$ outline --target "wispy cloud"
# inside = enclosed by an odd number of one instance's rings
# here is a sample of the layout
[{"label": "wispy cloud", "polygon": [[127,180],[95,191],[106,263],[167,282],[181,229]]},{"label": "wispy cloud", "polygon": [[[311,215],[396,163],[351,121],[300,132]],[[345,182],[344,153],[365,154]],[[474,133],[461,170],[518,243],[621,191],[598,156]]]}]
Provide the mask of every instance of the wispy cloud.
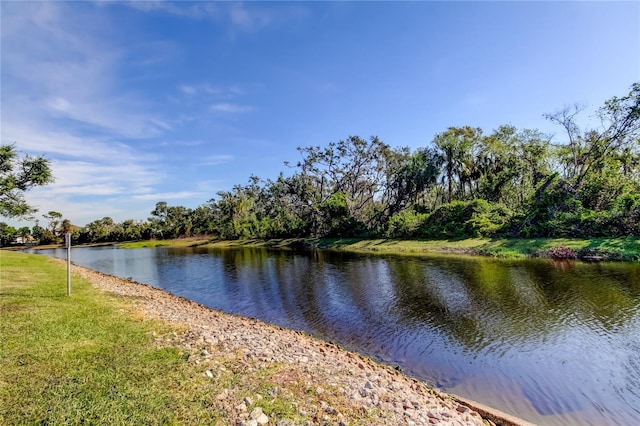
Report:
[{"label": "wispy cloud", "polygon": [[177,146],[188,147],[201,146],[206,143],[202,140],[170,140],[172,141],[167,141],[159,143],[159,145],[164,146]]},{"label": "wispy cloud", "polygon": [[101,193],[120,194],[134,194],[147,191],[147,188],[152,187],[163,179],[163,175],[155,171],[152,164],[146,164],[127,162],[121,162],[116,159],[107,162],[67,161],[53,161],[56,179],[56,185],[51,187],[51,193],[59,195],[69,195],[73,194],[96,195],[92,188],[101,188]]},{"label": "wispy cloud", "polygon": [[203,197],[205,195],[201,192],[187,191],[181,191],[177,192],[171,192],[153,193],[138,195],[133,196],[132,198],[140,200],[157,201],[162,201],[178,199],[187,199],[199,197]]},{"label": "wispy cloud", "polygon": [[171,127],[169,123],[157,114],[152,112],[150,106],[133,92],[121,90],[115,77],[122,61],[127,55],[126,49],[110,42],[110,29],[100,16],[84,11],[71,10],[66,3],[3,3],[2,29],[3,47],[3,79],[11,83],[3,86],[3,100],[13,107],[3,112],[3,121],[26,117],[49,120],[49,127],[74,124],[90,126],[109,134],[135,138],[154,136]]},{"label": "wispy cloud", "polygon": [[177,88],[185,95],[191,97],[199,96],[202,97],[212,97],[218,99],[231,99],[244,94],[244,90],[237,86],[221,87],[207,83],[202,84],[182,84]]},{"label": "wispy cloud", "polygon": [[[158,0],[138,1],[126,1],[124,4],[144,12],[161,12],[183,17],[200,19],[217,17],[221,13],[218,4],[211,2],[181,2]],[[107,2],[107,4],[112,2]]]},{"label": "wispy cloud", "polygon": [[103,137],[103,138],[77,134],[53,128],[37,120],[26,120],[22,122],[9,121],[5,123],[3,119],[2,138],[4,144],[17,140],[20,149],[39,154],[55,155],[59,157],[89,159],[118,162],[152,162],[159,159],[157,155],[143,154],[131,146],[112,138]]},{"label": "wispy cloud", "polygon": [[274,21],[275,17],[273,13],[269,10],[253,6],[254,7],[248,8],[242,3],[234,3],[229,5],[227,12],[230,19],[234,26],[245,31],[254,31],[266,27]]},{"label": "wispy cloud", "polygon": [[28,202],[43,212],[58,211],[78,225],[83,225],[101,217],[109,216],[117,220],[146,217],[151,209],[150,197],[158,183],[162,181],[164,177],[153,164],[119,162],[117,156],[111,159],[90,161],[76,160],[52,160],[52,166],[56,179],[55,184],[35,189],[28,194]]},{"label": "wispy cloud", "polygon": [[[19,150],[38,155],[44,154],[51,161],[56,183],[28,192],[28,201],[42,211],[57,210],[77,223],[104,216],[106,211],[128,217],[130,211],[145,212],[149,207],[132,200],[132,196],[143,196],[157,191],[156,187],[165,182],[164,167],[160,167],[161,155],[142,151],[136,144],[137,139],[162,135],[172,129],[172,122],[156,111],[160,108],[137,94],[133,85],[129,90],[121,84],[123,66],[132,55],[138,57],[138,65],[145,61],[144,52],[119,43],[107,18],[90,7],[77,7],[61,2],[24,3],[2,2],[3,74],[1,143],[16,143]],[[157,59],[157,49],[150,53]]]},{"label": "wispy cloud", "polygon": [[234,156],[230,155],[210,155],[212,156],[207,156],[201,159],[197,163],[198,166],[210,166],[228,163],[234,160]]},{"label": "wispy cloud", "polygon": [[193,19],[209,19],[217,21],[228,21],[231,25],[233,31],[252,32],[262,29],[280,20],[283,16],[288,16],[294,13],[300,15],[300,7],[288,7],[277,12],[269,8],[263,7],[254,2],[249,3],[235,2],[182,2],[158,0],[150,1],[127,1],[126,5],[144,12],[153,13],[163,13]]},{"label": "wispy cloud", "polygon": [[217,103],[210,106],[213,111],[229,113],[244,113],[252,111],[254,108],[250,106],[238,104],[230,103]]}]

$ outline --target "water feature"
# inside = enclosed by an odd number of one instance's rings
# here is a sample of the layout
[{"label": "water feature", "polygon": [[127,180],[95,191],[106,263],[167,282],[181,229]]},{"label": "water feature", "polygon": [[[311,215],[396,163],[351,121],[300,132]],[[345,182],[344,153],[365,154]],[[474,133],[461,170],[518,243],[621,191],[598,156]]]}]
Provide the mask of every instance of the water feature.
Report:
[{"label": "water feature", "polygon": [[[154,249],[121,249],[111,248],[73,248],[72,259],[77,264],[158,287],[216,309],[259,319],[293,329],[302,330],[403,369],[437,387],[543,425],[640,424],[640,264],[608,263],[557,262],[548,260],[504,260],[451,256],[408,257],[360,255],[322,251],[296,252],[259,249],[160,248]],[[65,250],[46,250],[37,252],[65,258]]]}]

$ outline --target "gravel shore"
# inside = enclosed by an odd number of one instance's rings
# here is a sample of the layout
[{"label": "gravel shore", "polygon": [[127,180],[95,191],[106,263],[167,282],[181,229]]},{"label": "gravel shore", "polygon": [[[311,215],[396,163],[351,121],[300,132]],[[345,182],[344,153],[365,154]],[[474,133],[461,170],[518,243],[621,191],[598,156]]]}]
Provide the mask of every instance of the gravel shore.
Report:
[{"label": "gravel shore", "polygon": [[[73,271],[104,291],[123,297],[132,304],[132,308],[145,318],[168,321],[182,331],[166,335],[158,334],[155,339],[159,345],[181,347],[189,356],[189,360],[213,381],[230,369],[240,370],[246,375],[269,369],[274,372],[268,379],[277,385],[263,393],[243,397],[240,390],[232,386],[216,395],[216,409],[225,411],[232,424],[249,426],[266,424],[282,426],[297,424],[349,425],[354,424],[383,425],[474,425],[493,424],[468,407],[412,378],[405,376],[401,372],[302,333],[267,324],[257,320],[222,313],[147,285],[102,274],[74,264]],[[267,416],[259,405],[263,398],[276,398],[285,395],[296,400],[300,422]]]}]

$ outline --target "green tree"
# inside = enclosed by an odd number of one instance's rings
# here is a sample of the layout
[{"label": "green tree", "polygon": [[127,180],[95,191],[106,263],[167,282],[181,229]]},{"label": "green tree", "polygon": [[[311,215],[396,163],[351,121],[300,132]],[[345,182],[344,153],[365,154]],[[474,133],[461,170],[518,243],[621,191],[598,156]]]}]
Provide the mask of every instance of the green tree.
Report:
[{"label": "green tree", "polygon": [[20,236],[23,240],[23,242],[26,242],[29,237],[30,235],[31,237],[31,230],[29,227],[25,226],[20,228],[18,228],[16,233],[19,238]]},{"label": "green tree", "polygon": [[58,229],[58,225],[59,225],[63,215],[61,213],[54,211],[50,211],[46,214],[42,215],[43,217],[49,221],[49,223],[48,228],[52,235],[57,235],[59,234]]},{"label": "green tree", "polygon": [[454,200],[454,194],[456,199],[465,199],[467,191],[472,196],[472,191],[467,189],[467,187],[471,188],[471,181],[474,175],[473,148],[477,146],[482,135],[482,129],[466,126],[464,127],[451,127],[444,132],[436,135],[433,142],[443,159],[444,165],[443,181],[447,184],[446,202],[449,203]]},{"label": "green tree", "polygon": [[23,158],[18,157],[14,144],[9,145],[0,145],[0,216],[11,217],[27,217],[38,210],[28,205],[24,198],[24,192],[33,187],[46,185],[53,182],[53,178],[49,161],[42,156],[36,157],[32,157],[26,154]]},{"label": "green tree", "polygon": [[323,227],[321,206],[336,193],[343,193],[350,216],[365,226],[367,230],[372,230],[381,225],[381,220],[385,217],[382,213],[386,206],[380,201],[388,199],[384,192],[388,189],[387,180],[387,166],[393,154],[391,149],[377,137],[373,137],[368,141],[356,136],[351,136],[346,139],[330,143],[325,147],[316,147],[298,148],[304,158],[298,163],[300,190],[304,192],[300,197],[306,197],[313,214],[313,233],[317,236]]},{"label": "green tree", "polygon": [[387,168],[388,177],[385,218],[385,222],[397,213],[411,205],[417,206],[419,198],[425,191],[437,184],[444,158],[433,148],[423,148],[411,153],[406,150],[394,150],[392,160]]},{"label": "green tree", "polygon": [[606,101],[597,113],[600,123],[600,129],[582,130],[576,122],[576,118],[580,111],[577,107],[572,110],[566,108],[554,114],[545,114],[546,118],[562,127],[566,131],[567,143],[559,147],[558,153],[564,166],[564,176],[575,190],[579,190],[588,176],[601,172],[612,157],[620,156],[627,150],[637,151],[640,138],[640,83],[634,83],[628,95],[620,98],[614,97]]},{"label": "green tree", "polygon": [[182,206],[169,206],[166,202],[162,201],[157,203],[154,209],[151,213],[153,217],[149,220],[152,226],[154,235],[162,239],[167,239],[185,236],[191,236],[192,225],[191,218],[192,210]]},{"label": "green tree", "polygon": [[13,243],[17,233],[15,228],[9,225],[4,222],[0,222],[0,246],[4,246]]}]

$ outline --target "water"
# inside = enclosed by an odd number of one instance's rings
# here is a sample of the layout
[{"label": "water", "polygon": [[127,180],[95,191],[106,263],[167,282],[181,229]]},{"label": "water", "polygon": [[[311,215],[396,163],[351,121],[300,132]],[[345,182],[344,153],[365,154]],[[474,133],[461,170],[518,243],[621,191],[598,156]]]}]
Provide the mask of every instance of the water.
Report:
[{"label": "water", "polygon": [[[262,320],[296,330],[302,330],[393,365],[445,391],[461,395],[541,425],[640,425],[640,265],[625,263],[592,264],[543,260],[512,261],[454,256],[411,257],[371,256],[317,251],[301,253],[260,249],[163,248],[151,249],[77,248],[72,250],[72,261],[102,272],[146,283],[217,309]],[[41,253],[65,258],[66,250],[39,251]]]}]

